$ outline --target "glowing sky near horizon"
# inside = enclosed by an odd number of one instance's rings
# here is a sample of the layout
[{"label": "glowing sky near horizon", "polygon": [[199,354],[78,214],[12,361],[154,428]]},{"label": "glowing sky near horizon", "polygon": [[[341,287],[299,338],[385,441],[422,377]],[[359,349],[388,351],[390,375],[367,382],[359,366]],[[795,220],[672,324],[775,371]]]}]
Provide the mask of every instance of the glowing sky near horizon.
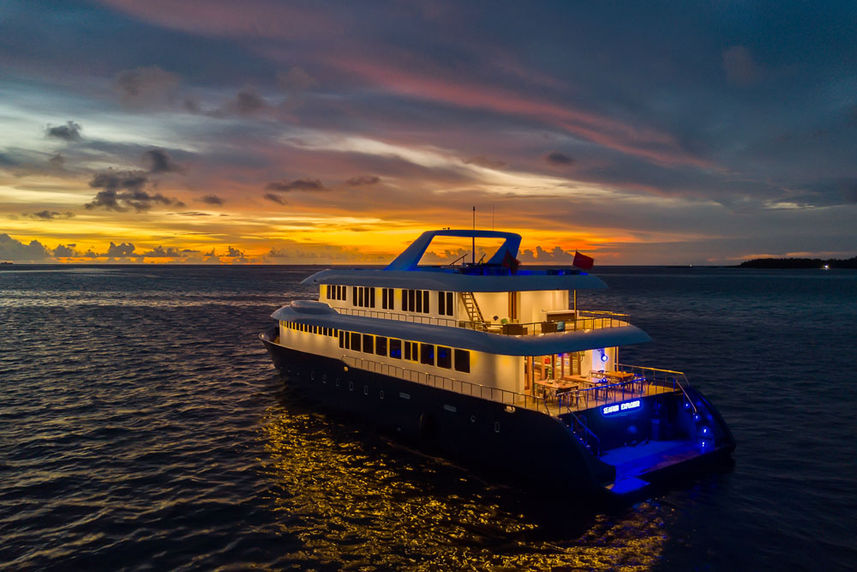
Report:
[{"label": "glowing sky near horizon", "polygon": [[567,262],[576,249],[587,253],[599,264],[726,264],[757,256],[851,257],[857,253],[857,58],[857,5],[848,2],[654,3],[620,6],[599,2],[283,2],[271,0],[9,1],[0,4],[0,260],[43,262],[64,261],[331,263],[388,261],[424,229],[471,226],[471,205],[478,208],[477,225],[523,233],[523,261]]}]

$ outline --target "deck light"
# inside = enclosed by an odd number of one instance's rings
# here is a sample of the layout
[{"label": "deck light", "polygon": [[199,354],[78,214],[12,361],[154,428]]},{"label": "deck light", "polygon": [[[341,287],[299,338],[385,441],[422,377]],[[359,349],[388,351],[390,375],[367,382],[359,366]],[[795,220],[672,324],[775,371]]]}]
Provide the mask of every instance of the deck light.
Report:
[{"label": "deck light", "polygon": [[701,430],[702,435],[706,436],[710,434],[710,430],[708,426],[703,426]]}]

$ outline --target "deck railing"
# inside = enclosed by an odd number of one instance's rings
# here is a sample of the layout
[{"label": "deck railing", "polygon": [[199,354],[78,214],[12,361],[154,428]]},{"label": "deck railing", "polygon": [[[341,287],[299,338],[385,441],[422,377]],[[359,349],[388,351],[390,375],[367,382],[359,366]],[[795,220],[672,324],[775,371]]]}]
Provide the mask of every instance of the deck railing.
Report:
[{"label": "deck railing", "polygon": [[[687,398],[696,413],[696,407],[690,399],[684,387],[688,382],[682,372],[621,364],[622,371],[634,373],[634,378],[626,381],[593,383],[589,386],[564,392],[552,397],[521,393],[389,364],[376,360],[342,355],[341,359],[349,366],[437,388],[492,401],[509,406],[526,408],[555,416],[623,402],[652,395],[681,391]],[[599,372],[593,372],[593,378],[598,379]]]},{"label": "deck railing", "polygon": [[492,387],[393,365],[370,359],[358,358],[350,356],[341,356],[342,361],[351,367],[365,370],[433,387],[488,400],[514,407],[521,407],[538,411],[543,411],[550,414],[545,398],[514,392],[500,388]]},{"label": "deck railing", "polygon": [[690,404],[695,414],[697,409],[695,404],[688,394],[685,387],[690,385],[685,374],[679,371],[670,370],[639,366],[623,364],[616,364],[620,370],[635,374],[635,378],[641,378],[645,379],[647,383],[654,387],[661,387],[668,391],[680,390]]},{"label": "deck railing", "polygon": [[537,335],[628,326],[628,315],[604,311],[577,311],[576,316],[565,320],[552,319],[536,322],[515,323],[509,322],[483,322],[463,320],[456,320],[450,317],[440,317],[428,315],[362,308],[336,307],[336,311],[341,314],[399,321],[411,323],[452,327],[458,327],[502,335]]}]

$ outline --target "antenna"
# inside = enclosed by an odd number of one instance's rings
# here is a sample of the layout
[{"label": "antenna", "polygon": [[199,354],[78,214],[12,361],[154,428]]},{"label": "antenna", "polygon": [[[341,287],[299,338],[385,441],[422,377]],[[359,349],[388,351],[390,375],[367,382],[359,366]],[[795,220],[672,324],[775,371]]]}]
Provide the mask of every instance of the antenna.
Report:
[{"label": "antenna", "polygon": [[476,209],[475,204],[472,208],[473,229],[472,242],[472,264],[476,265],[475,264],[475,225]]}]

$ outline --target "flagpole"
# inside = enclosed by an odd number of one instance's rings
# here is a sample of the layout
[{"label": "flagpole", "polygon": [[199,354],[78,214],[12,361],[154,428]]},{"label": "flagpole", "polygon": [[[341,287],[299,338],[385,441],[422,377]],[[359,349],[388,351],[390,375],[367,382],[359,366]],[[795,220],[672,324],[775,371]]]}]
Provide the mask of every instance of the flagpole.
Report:
[{"label": "flagpole", "polygon": [[472,240],[472,264],[476,265],[475,264],[475,217],[476,209],[474,205],[472,208],[473,231]]}]

